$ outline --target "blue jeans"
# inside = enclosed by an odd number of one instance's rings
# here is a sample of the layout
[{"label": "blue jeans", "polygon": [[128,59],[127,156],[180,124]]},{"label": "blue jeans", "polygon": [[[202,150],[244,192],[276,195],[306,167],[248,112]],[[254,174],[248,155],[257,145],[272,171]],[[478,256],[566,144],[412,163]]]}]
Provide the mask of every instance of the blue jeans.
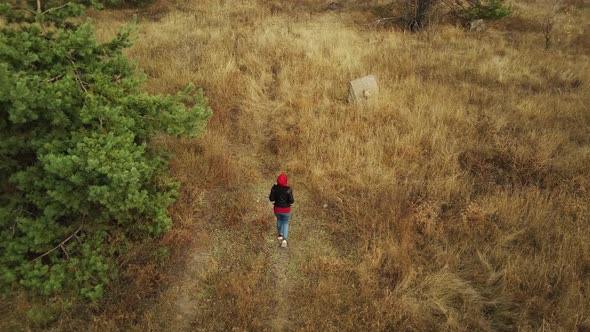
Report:
[{"label": "blue jeans", "polygon": [[278,234],[282,234],[283,238],[287,240],[288,232],[288,223],[290,219],[290,213],[276,213],[275,211],[275,215],[277,219],[277,230]]}]

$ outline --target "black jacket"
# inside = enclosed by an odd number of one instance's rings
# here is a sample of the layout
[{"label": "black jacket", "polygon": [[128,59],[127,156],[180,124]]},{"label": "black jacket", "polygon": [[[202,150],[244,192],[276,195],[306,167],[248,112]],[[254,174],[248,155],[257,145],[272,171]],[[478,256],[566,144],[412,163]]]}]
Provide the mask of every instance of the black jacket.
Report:
[{"label": "black jacket", "polygon": [[269,200],[273,202],[275,207],[285,208],[289,207],[294,203],[294,199],[292,189],[287,186],[280,186],[275,184],[272,188],[269,196]]}]

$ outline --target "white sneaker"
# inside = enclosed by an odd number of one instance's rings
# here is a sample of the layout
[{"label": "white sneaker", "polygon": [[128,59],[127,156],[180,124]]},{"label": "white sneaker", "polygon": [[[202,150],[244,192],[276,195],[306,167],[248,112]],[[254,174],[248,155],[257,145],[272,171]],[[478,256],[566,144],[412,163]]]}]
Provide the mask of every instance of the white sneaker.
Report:
[{"label": "white sneaker", "polygon": [[278,238],[277,238],[279,242],[283,241],[283,237],[282,236],[278,236]]},{"label": "white sneaker", "polygon": [[283,248],[286,248],[287,246],[287,240],[283,240],[281,244],[282,249]]}]

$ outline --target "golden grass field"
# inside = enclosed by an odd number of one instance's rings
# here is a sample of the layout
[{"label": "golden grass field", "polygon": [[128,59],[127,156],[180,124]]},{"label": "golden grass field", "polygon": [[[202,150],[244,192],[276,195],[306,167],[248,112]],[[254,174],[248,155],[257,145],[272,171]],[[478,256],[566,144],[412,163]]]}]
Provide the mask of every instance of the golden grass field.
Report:
[{"label": "golden grass field", "polygon": [[[177,226],[165,238],[134,249],[126,259],[121,282],[115,283],[103,307],[56,305],[65,312],[45,328],[66,331],[84,325],[90,330],[293,331],[590,331],[590,9],[585,2],[572,3],[556,25],[551,49],[545,49],[541,23],[553,5],[548,1],[513,1],[513,16],[491,23],[481,32],[466,32],[461,26],[441,19],[420,33],[376,27],[370,9],[376,1],[352,2],[339,11],[323,11],[324,1],[193,0],[189,1],[158,1],[152,7],[138,12],[137,42],[127,53],[147,75],[146,92],[172,94],[191,82],[204,90],[214,114],[204,135],[194,140],[160,137],[157,142],[174,150],[172,171],[182,184],[180,198],[171,211]],[[287,172],[295,194],[291,247],[284,253],[268,242],[274,235],[272,212],[264,199],[279,172]],[[381,94],[364,107],[346,102],[348,81],[371,73],[377,76]],[[136,10],[91,12],[100,41],[112,37]],[[35,329],[25,319],[30,300],[20,299],[5,329]],[[141,255],[146,246],[169,245],[172,259],[158,263]]]}]

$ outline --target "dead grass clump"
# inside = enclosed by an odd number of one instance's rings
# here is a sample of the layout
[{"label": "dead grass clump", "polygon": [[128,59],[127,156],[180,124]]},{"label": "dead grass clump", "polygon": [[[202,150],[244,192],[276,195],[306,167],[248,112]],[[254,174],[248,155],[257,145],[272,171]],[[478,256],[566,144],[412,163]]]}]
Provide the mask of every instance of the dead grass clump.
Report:
[{"label": "dead grass clump", "polygon": [[[238,184],[249,180],[253,175],[243,171],[243,166],[239,163],[244,162],[233,157],[235,153],[225,147],[227,143],[225,139],[209,133],[205,133],[198,141],[188,139],[184,140],[168,139],[165,143],[168,148],[173,152],[175,157],[172,163],[172,169],[174,176],[180,180],[182,190],[196,190],[197,194],[200,188],[206,187],[212,185],[218,186],[222,185],[227,188],[237,186]],[[190,199],[196,203],[195,197],[191,195]]]},{"label": "dead grass clump", "polygon": [[544,160],[539,160],[538,155],[531,155],[527,149],[523,154],[523,150],[519,150],[512,152],[505,152],[494,149],[478,148],[463,151],[458,157],[458,161],[462,169],[468,172],[473,178],[476,191],[488,190],[495,185],[503,186],[508,185],[512,187],[519,186],[535,186],[541,189],[553,189],[560,185],[567,176],[554,165]]},{"label": "dead grass clump", "polygon": [[468,150],[461,153],[458,158],[459,163],[464,170],[468,171],[471,175],[476,177],[478,183],[485,182],[483,183],[505,184],[510,182],[510,177],[512,170],[512,164],[509,156],[498,151],[492,150],[485,150],[479,149],[477,150]]},{"label": "dead grass clump", "polygon": [[525,17],[521,15],[512,15],[508,17],[498,21],[495,25],[497,28],[506,30],[507,31],[515,33],[538,33],[542,31],[542,23],[540,20],[530,17]]},{"label": "dead grass clump", "polygon": [[289,114],[284,114],[284,116],[274,118],[267,126],[268,133],[266,135],[268,142],[268,149],[271,153],[276,154],[279,158],[291,155],[299,150],[303,143],[302,134],[303,130],[295,114],[287,115]]},{"label": "dead grass clump", "polygon": [[152,20],[157,20],[161,19],[174,8],[177,4],[177,0],[154,0],[152,4],[143,9],[142,14]]}]

